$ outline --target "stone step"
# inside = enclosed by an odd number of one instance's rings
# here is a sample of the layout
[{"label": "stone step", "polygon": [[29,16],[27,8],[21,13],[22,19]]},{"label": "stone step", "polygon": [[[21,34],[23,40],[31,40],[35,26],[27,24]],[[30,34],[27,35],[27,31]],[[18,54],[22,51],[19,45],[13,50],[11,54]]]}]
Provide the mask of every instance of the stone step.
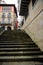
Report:
[{"label": "stone step", "polygon": [[33,45],[0,45],[0,48],[32,48],[30,47],[34,48],[37,48],[37,46]]},{"label": "stone step", "polygon": [[43,58],[43,56],[0,56],[0,59],[28,59],[31,58],[29,59],[34,58]]},{"label": "stone step", "polygon": [[25,42],[20,41],[22,42],[16,42],[18,41],[14,42],[16,41],[0,41],[0,44],[33,44],[37,45],[33,42],[26,42],[28,41]]},{"label": "stone step", "polygon": [[38,46],[36,44],[32,43],[0,43],[0,45],[4,45],[9,46],[10,45],[21,46]]},{"label": "stone step", "polygon": [[4,33],[0,38],[0,62],[16,62],[14,61],[18,62],[16,61],[21,62],[26,61],[30,62],[28,61],[33,61],[42,62],[43,60],[43,51],[42,53],[38,47],[26,33],[21,31],[5,31]]},{"label": "stone step", "polygon": [[0,50],[9,50],[14,51],[12,50],[19,51],[17,50],[22,51],[40,51],[40,49],[38,48],[0,48]]},{"label": "stone step", "polygon": [[17,53],[13,52],[12,53],[10,52],[2,52],[1,51],[0,56],[43,56],[43,52],[28,52],[28,53],[20,51],[21,52],[15,52]]},{"label": "stone step", "polygon": [[39,58],[41,57],[29,57],[31,56],[27,57],[22,57],[24,56],[20,57],[16,57],[12,56],[14,57],[9,56],[7,57],[3,56],[5,57],[0,57],[0,62],[20,62],[29,61],[27,62],[31,61],[32,63],[32,61],[37,62],[35,61],[39,62],[43,62],[43,57]]},{"label": "stone step", "polygon": [[27,52],[29,51],[12,51],[14,52],[10,51],[2,51],[4,52],[0,51],[0,54],[7,54],[5,53],[11,54],[9,53],[14,54],[19,53],[17,54],[22,53],[20,54],[25,53],[29,54],[34,53],[39,53],[43,54],[43,52],[37,51],[33,51],[35,52],[31,51]]},{"label": "stone step", "polygon": [[27,52],[32,51],[41,51],[38,49],[0,49],[0,51],[13,51],[11,52],[16,51],[29,51]]}]

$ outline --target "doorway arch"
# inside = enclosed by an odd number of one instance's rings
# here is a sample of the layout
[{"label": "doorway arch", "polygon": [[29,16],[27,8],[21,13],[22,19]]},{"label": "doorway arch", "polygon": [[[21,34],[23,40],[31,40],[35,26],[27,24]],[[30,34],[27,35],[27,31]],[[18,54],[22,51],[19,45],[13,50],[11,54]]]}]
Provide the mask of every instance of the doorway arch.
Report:
[{"label": "doorway arch", "polygon": [[7,30],[11,30],[11,27],[9,26],[8,25]]}]

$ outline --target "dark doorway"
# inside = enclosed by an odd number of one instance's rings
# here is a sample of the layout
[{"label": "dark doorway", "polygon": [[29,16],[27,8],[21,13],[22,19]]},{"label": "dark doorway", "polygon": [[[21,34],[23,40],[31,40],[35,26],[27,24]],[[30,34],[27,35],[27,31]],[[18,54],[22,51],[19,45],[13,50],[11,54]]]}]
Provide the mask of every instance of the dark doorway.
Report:
[{"label": "dark doorway", "polygon": [[3,26],[2,25],[1,30],[5,30],[5,26]]},{"label": "dark doorway", "polygon": [[7,27],[7,30],[11,30],[11,27]]}]

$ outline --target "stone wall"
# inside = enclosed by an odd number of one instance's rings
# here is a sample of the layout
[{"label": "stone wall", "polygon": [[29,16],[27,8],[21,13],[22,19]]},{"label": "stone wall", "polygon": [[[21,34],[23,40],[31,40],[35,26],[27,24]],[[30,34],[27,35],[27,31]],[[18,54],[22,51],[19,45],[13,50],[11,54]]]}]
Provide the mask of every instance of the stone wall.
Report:
[{"label": "stone wall", "polygon": [[43,52],[43,0],[38,0],[36,4],[35,4],[33,9],[32,4],[32,0],[30,3],[28,9],[29,7],[29,16],[28,16],[26,21],[21,29],[25,30],[26,32],[32,39],[39,47]]}]

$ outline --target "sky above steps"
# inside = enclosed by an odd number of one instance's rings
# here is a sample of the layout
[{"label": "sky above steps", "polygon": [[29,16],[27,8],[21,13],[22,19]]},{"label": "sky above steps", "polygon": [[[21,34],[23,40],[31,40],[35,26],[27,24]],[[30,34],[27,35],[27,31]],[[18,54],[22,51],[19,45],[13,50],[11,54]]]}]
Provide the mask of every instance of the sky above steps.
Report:
[{"label": "sky above steps", "polygon": [[17,8],[18,6],[18,0],[3,0],[8,4],[15,4]]}]

